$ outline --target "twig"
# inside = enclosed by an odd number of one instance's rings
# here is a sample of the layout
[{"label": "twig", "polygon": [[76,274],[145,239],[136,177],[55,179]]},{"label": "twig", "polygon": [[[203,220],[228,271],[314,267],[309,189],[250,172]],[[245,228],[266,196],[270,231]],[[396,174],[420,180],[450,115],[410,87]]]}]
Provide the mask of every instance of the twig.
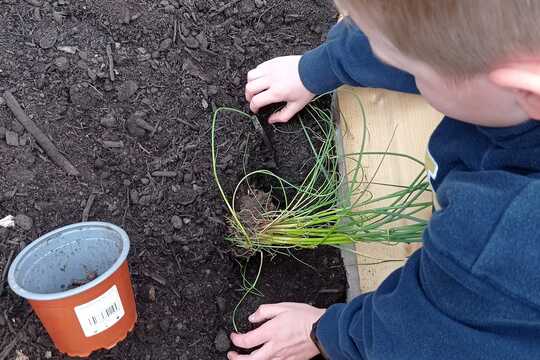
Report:
[{"label": "twig", "polygon": [[235,5],[242,0],[233,0],[228,3],[224,5],[220,8],[214,13],[209,16],[210,20],[211,19],[216,16],[227,10],[229,8]]},{"label": "twig", "polygon": [[114,82],[115,80],[114,68],[114,64],[112,50],[112,49],[109,43],[106,46],[106,50],[108,58],[109,64],[109,70],[110,80]]},{"label": "twig", "polygon": [[124,212],[122,219],[122,228],[124,228],[126,218],[130,205],[130,192],[129,188],[126,188],[126,204]]},{"label": "twig", "polygon": [[9,267],[10,267],[12,258],[13,258],[14,252],[12,249],[7,259],[6,263],[2,272],[2,275],[0,279],[0,296],[2,296],[5,288],[5,282]]},{"label": "twig", "polygon": [[82,217],[82,221],[85,222],[88,220],[89,214],[96,197],[96,195],[95,194],[91,194],[88,199],[86,203],[86,205],[83,211]]},{"label": "twig", "polygon": [[5,91],[3,94],[6,103],[17,119],[23,126],[36,140],[41,147],[53,161],[55,163],[66,171],[70,175],[76,176],[80,175],[79,171],[61,154],[52,142],[37,126],[25,113],[15,98],[10,91]]},{"label": "twig", "polygon": [[173,38],[172,40],[173,44],[176,44],[177,34],[177,29],[178,23],[176,18],[174,21],[173,34]]}]

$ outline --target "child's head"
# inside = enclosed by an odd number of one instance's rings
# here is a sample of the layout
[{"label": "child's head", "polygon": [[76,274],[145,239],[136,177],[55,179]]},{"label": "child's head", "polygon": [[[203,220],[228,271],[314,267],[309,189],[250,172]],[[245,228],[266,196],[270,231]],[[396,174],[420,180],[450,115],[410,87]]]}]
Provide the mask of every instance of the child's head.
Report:
[{"label": "child's head", "polygon": [[414,75],[419,89],[432,105],[449,116],[483,125],[500,126],[514,125],[528,118],[540,119],[540,0],[337,0],[339,6],[356,22],[369,38],[375,54],[390,64]]}]

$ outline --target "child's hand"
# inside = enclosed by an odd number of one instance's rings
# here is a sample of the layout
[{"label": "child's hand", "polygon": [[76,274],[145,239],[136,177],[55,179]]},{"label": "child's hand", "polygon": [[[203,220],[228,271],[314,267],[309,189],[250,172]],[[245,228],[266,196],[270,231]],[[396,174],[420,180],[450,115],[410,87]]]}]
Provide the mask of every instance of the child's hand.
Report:
[{"label": "child's hand", "polygon": [[313,99],[315,95],[305,88],[300,78],[298,67],[301,56],[288,56],[275,58],[259,65],[248,73],[248,81],[245,90],[245,95],[247,100],[250,104],[250,108],[255,114],[263,107],[273,103],[286,102],[287,104],[283,109],[273,114],[269,119],[269,123],[284,122],[289,121],[295,114],[301,110]]},{"label": "child's hand", "polygon": [[238,347],[248,349],[263,345],[248,355],[240,355],[235,352],[228,352],[228,360],[270,360],[274,359],[291,360],[307,360],[319,354],[319,350],[310,338],[312,326],[323,314],[326,310],[316,308],[306,304],[292,303],[281,303],[277,304],[260,306],[256,312],[249,317],[249,322],[256,323],[266,322],[256,329],[245,334],[231,334],[231,341]]}]

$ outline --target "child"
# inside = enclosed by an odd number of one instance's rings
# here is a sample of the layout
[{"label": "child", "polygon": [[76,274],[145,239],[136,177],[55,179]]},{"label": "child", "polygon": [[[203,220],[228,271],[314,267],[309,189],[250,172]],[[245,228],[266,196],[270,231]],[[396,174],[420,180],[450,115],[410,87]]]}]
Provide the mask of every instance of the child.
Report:
[{"label": "child", "polygon": [[384,88],[423,95],[435,108],[447,115],[431,137],[428,151],[435,165],[428,175],[436,194],[438,206],[424,235],[424,247],[413,255],[403,268],[390,275],[374,293],[363,294],[349,304],[338,304],[324,310],[301,304],[262,305],[248,320],[264,324],[249,333],[230,335],[234,344],[244,349],[262,346],[248,355],[228,354],[230,360],[308,359],[322,352],[328,359],[397,359],[540,359],[540,175],[540,87],[540,0],[341,0],[339,6],[349,17],[333,28],[326,43],[300,57],[282,57],[262,64],[249,73],[245,96],[254,112],[271,103],[285,101],[288,105],[270,118],[270,122],[286,122],[316,95],[331,90],[343,84]]}]

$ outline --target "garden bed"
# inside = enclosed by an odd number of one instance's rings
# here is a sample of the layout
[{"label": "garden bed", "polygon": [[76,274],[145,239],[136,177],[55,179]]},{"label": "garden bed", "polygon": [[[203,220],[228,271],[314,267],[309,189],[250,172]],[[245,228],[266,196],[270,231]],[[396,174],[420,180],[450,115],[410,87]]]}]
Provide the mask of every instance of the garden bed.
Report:
[{"label": "garden bed", "polygon": [[[185,0],[143,1],[94,0],[88,1],[0,0],[0,91],[11,90],[24,109],[61,152],[82,174],[71,178],[55,165],[16,121],[8,108],[0,99],[0,215],[18,215],[18,228],[0,231],[0,274],[4,274],[8,261],[24,246],[44,232],[84,219],[111,222],[123,227],[133,241],[129,259],[138,303],[139,321],[134,333],[113,350],[94,353],[93,359],[222,359],[229,346],[226,336],[232,329],[232,311],[243,293],[240,261],[224,239],[227,231],[224,219],[227,212],[212,177],[210,149],[211,112],[217,106],[245,107],[243,87],[247,70],[276,55],[299,54],[319,43],[336,16],[330,1],[272,0],[210,1]],[[327,248],[295,253],[296,258],[283,256],[265,259],[258,288],[264,297],[249,297],[239,310],[239,324],[246,331],[245,317],[261,303],[300,301],[323,307],[344,299],[347,284],[339,251]],[[266,167],[295,182],[300,182],[308,171],[312,152],[298,124],[266,128],[275,151],[270,151],[250,121],[228,118],[218,128],[221,155],[218,166],[228,192],[246,171]],[[0,358],[61,358],[24,300],[5,289],[0,296]],[[248,266],[247,277],[254,279],[258,265],[255,257]],[[268,112],[260,117],[264,124]]]}]

